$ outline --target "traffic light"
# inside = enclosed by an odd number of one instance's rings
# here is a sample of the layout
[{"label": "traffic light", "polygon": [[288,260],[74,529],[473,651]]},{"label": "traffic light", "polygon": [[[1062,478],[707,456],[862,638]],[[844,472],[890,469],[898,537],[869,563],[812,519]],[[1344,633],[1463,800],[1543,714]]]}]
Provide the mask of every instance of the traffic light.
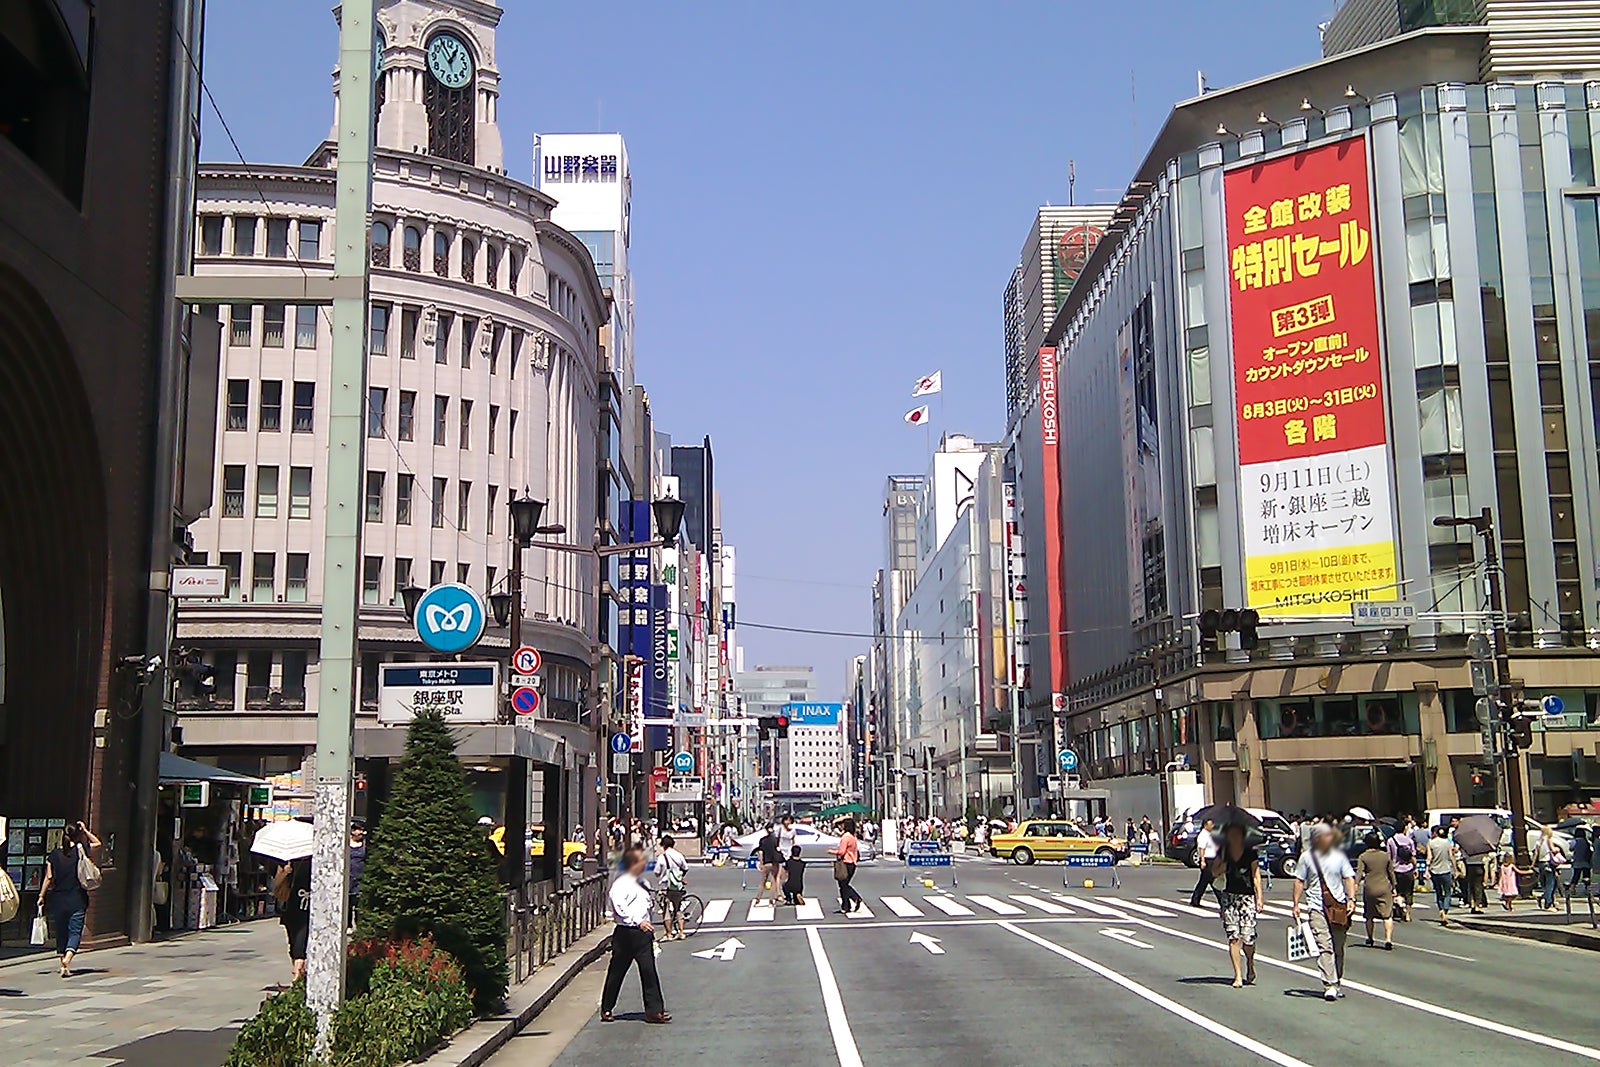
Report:
[{"label": "traffic light", "polygon": [[768,716],[763,716],[758,718],[758,731],[759,739],[763,741],[767,740],[776,726],[776,718]]},{"label": "traffic light", "polygon": [[787,738],[789,723],[789,719],[787,715],[778,715],[774,721],[774,727],[778,738]]},{"label": "traffic light", "polygon": [[1222,610],[1208,609],[1201,613],[1199,620],[1200,643],[1203,651],[1214,651],[1219,647],[1221,636],[1231,633],[1238,633],[1240,648],[1247,651],[1256,649],[1259,644],[1258,626],[1260,621],[1258,612],[1252,608],[1240,609],[1227,608]]},{"label": "traffic light", "polygon": [[215,695],[218,689],[215,668],[209,664],[201,663],[192,668],[192,680],[195,693],[199,696],[210,697]]}]

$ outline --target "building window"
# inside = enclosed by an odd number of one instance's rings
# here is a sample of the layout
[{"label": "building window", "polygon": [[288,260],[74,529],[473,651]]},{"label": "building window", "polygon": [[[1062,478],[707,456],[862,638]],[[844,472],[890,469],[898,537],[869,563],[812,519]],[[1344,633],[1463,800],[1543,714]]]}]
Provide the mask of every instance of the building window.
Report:
[{"label": "building window", "polygon": [[516,376],[518,364],[521,360],[523,336],[522,331],[512,330],[510,341],[510,377],[514,380]]},{"label": "building window", "polygon": [[513,459],[515,456],[515,448],[518,414],[514,409],[510,414],[510,418],[508,430],[507,455]]},{"label": "building window", "polygon": [[470,500],[472,483],[467,481],[459,481],[458,486],[458,515],[456,527],[459,532],[464,533],[468,532],[470,524]]},{"label": "building window", "polygon": [[211,256],[221,256],[223,248],[223,227],[224,221],[222,216],[202,216],[200,229],[201,239],[201,254]]},{"label": "building window", "polygon": [[457,568],[457,583],[464,585],[470,585],[470,563],[458,563]]},{"label": "building window", "polygon": [[385,268],[390,265],[390,252],[391,230],[388,224],[382,221],[374,221],[371,228],[369,242],[371,265]]},{"label": "building window", "polygon": [[416,339],[418,328],[419,318],[418,309],[408,307],[402,309],[400,345],[400,355],[402,359],[415,359]]},{"label": "building window", "polygon": [[286,557],[286,571],[285,602],[303,603],[307,601],[308,585],[309,555],[305,553],[288,553]]},{"label": "building window", "polygon": [[486,263],[486,285],[492,289],[497,288],[500,253],[499,247],[492,242],[487,242],[485,251]]},{"label": "building window", "polygon": [[414,475],[407,473],[397,475],[396,521],[398,525],[410,525],[412,520],[412,502],[414,482]]},{"label": "building window", "polygon": [[298,305],[296,309],[296,336],[295,347],[302,349],[311,349],[316,347],[318,338],[318,308],[313,305]]},{"label": "building window", "polygon": [[292,433],[309,433],[314,431],[314,412],[315,382],[295,382],[293,394]]},{"label": "building window", "polygon": [[463,450],[469,450],[471,446],[471,418],[473,407],[473,400],[463,398],[460,402],[459,437],[459,448]]},{"label": "building window", "polygon": [[497,568],[489,565],[486,569],[486,580],[485,589],[494,590],[496,586]]},{"label": "building window", "polygon": [[242,599],[241,573],[242,569],[242,554],[237,552],[225,552],[220,555],[221,565],[227,573],[228,600],[237,602]]},{"label": "building window", "polygon": [[251,602],[262,603],[269,603],[273,601],[275,592],[275,554],[258,552],[254,554],[252,572]]},{"label": "building window", "polygon": [[298,258],[303,261],[314,261],[320,258],[321,221],[317,220],[301,220],[298,225]]},{"label": "building window", "polygon": [[453,315],[446,312],[439,312],[436,331],[435,354],[437,364],[446,364],[448,360],[448,348],[453,320]]},{"label": "building window", "polygon": [[249,390],[249,380],[230,379],[227,384],[226,426],[228,430],[248,430]]},{"label": "building window", "polygon": [[402,390],[400,394],[398,414],[398,440],[403,441],[413,441],[416,392],[411,390]]},{"label": "building window", "polygon": [[491,536],[495,533],[495,515],[497,506],[499,487],[491,484],[488,488],[488,494],[486,514],[486,535]]},{"label": "building window", "polygon": [[421,232],[416,226],[405,226],[403,233],[403,264],[405,269],[414,272],[421,272],[421,253],[422,237]]},{"label": "building window", "polygon": [[433,444],[438,447],[442,447],[446,445],[448,398],[441,396],[435,396]]},{"label": "building window", "polygon": [[385,476],[383,472],[369,470],[366,474],[366,500],[365,517],[368,522],[379,523],[383,522],[383,496]]},{"label": "building window", "polygon": [[281,683],[280,688],[284,706],[293,709],[303,709],[305,705],[308,657],[305,651],[288,650],[282,653]]},{"label": "building window", "polygon": [[256,217],[235,216],[233,222],[233,255],[242,257],[254,256],[258,221]]},{"label": "building window", "polygon": [[261,384],[258,423],[259,429],[264,432],[278,432],[281,428],[282,382],[263,380]]},{"label": "building window", "polygon": [[289,519],[309,519],[311,511],[312,468],[308,467],[291,467]]},{"label": "building window", "polygon": [[371,309],[370,340],[369,347],[371,355],[388,355],[388,340],[390,309],[388,305],[374,304]]},{"label": "building window", "polygon": [[264,304],[263,311],[263,345],[268,347],[284,348],[285,340],[285,304]]},{"label": "building window", "polygon": [[246,304],[235,304],[230,307],[230,345],[236,347],[248,347],[252,341],[252,326],[253,306]]},{"label": "building window", "polygon": [[368,423],[368,436],[372,438],[382,438],[385,433],[385,413],[387,393],[387,389],[380,387],[369,387]]},{"label": "building window", "polygon": [[378,605],[381,601],[382,557],[376,556],[365,556],[363,562],[362,601],[363,605]]},{"label": "building window", "polygon": [[289,220],[285,218],[268,218],[267,223],[267,242],[266,253],[269,258],[288,259]]},{"label": "building window", "polygon": [[471,364],[471,350],[476,338],[477,320],[473,318],[463,316],[462,321],[460,360],[462,368],[469,368]]},{"label": "building window", "polygon": [[223,518],[242,518],[245,514],[245,488],[246,468],[242,465],[226,465],[223,469]]},{"label": "building window", "polygon": [[445,233],[436,232],[434,242],[434,272],[438,277],[448,277],[449,250],[450,246],[449,238]]},{"label": "building window", "polygon": [[259,466],[257,470],[257,484],[256,517],[262,519],[274,519],[278,518],[279,470],[278,466]]},{"label": "building window", "polygon": [[489,371],[491,375],[497,374],[498,357],[505,331],[504,326],[494,325],[489,345]]},{"label": "building window", "polygon": [[475,280],[477,245],[472,239],[463,237],[461,243],[461,278],[470,282]]},{"label": "building window", "polygon": [[496,451],[496,443],[497,427],[500,409],[498,405],[491,404],[489,408],[488,425],[488,454],[493,455]]},{"label": "building window", "polygon": [[441,584],[443,581],[445,564],[443,561],[435,560],[430,563],[430,586]]},{"label": "building window", "polygon": [[411,577],[413,562],[410,558],[398,557],[395,562],[393,588],[394,592],[393,602],[403,602],[403,590],[411,585]]},{"label": "building window", "polygon": [[510,250],[508,269],[509,273],[508,288],[512,293],[516,293],[518,289],[522,260],[522,256],[519,250],[514,247]]},{"label": "building window", "polygon": [[433,480],[433,490],[431,504],[431,527],[437,529],[442,529],[445,525],[445,494],[447,490],[447,479],[436,476]]}]

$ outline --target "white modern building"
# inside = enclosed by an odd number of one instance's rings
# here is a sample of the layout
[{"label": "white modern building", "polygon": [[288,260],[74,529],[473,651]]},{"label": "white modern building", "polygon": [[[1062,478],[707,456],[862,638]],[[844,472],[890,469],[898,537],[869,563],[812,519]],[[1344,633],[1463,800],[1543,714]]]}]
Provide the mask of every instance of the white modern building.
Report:
[{"label": "white modern building", "polygon": [[788,737],[780,774],[780,787],[787,791],[838,795],[844,787],[845,769],[844,726],[841,704],[804,703],[788,705],[784,712],[789,716]]},{"label": "white modern building", "polygon": [[[500,88],[495,42],[500,7],[482,0],[383,3],[377,18],[383,39],[372,215],[366,239],[372,261],[360,632],[362,716],[375,710],[379,661],[424,657],[407,623],[401,589],[457,580],[485,593],[505,588],[510,561],[508,500],[520,494],[548,501],[542,518],[586,539],[601,514],[596,485],[602,341],[612,307],[586,243],[551,219],[556,200],[506,173],[496,118]],[[257,303],[225,309],[218,403],[215,502],[209,515],[191,527],[197,555],[229,572],[228,599],[182,606],[177,641],[201,651],[217,669],[219,692],[180,703],[186,751],[221,756],[266,774],[296,770],[314,745],[324,514],[331,505],[318,478],[328,444],[330,320],[325,308]],[[293,276],[329,273],[338,235],[334,226],[336,144],[321,143],[303,165],[203,166],[197,205],[196,272]],[[576,723],[590,668],[594,572],[585,557],[533,550],[525,552],[524,639],[544,651],[545,714]],[[507,631],[490,628],[483,651],[499,659]]]}]

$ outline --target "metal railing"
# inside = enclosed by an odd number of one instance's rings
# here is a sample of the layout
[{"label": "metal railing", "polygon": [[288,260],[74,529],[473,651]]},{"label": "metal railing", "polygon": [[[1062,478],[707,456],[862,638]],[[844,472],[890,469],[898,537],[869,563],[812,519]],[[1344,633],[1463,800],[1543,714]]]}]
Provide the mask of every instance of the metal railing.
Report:
[{"label": "metal railing", "polygon": [[548,881],[530,882],[506,894],[509,936],[508,953],[513,958],[514,980],[519,983],[605,922],[607,876],[603,873],[588,876],[564,886]]}]

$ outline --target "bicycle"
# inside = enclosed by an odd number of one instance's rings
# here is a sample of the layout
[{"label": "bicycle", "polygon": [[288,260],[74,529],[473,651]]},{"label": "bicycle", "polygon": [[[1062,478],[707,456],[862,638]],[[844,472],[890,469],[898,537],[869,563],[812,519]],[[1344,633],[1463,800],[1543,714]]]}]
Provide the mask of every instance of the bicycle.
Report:
[{"label": "bicycle", "polygon": [[[700,897],[691,893],[686,893],[678,907],[684,937],[692,937],[698,930],[703,917],[704,905]],[[667,920],[669,903],[666,889],[658,889],[652,899],[652,912],[660,916],[660,924],[663,936],[667,933]]]}]

